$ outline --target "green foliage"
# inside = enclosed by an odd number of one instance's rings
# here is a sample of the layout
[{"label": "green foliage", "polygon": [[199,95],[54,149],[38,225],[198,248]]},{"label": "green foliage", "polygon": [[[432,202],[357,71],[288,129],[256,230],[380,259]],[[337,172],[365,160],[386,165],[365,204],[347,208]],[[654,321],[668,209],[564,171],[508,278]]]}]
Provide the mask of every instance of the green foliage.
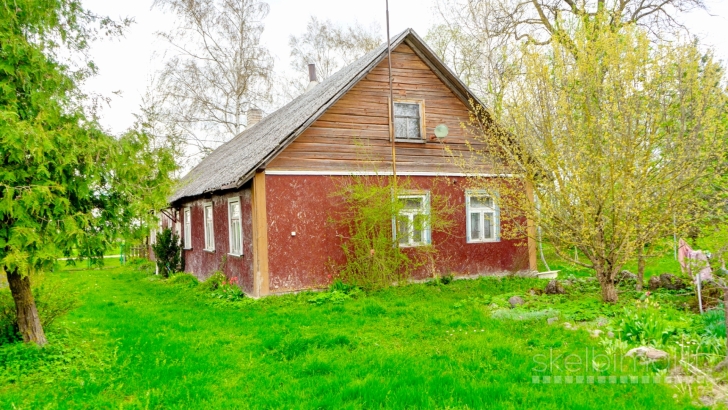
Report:
[{"label": "green foliage", "polygon": [[454,279],[454,275],[452,274],[446,274],[448,275],[437,276],[433,279],[426,282],[427,285],[435,286],[440,285],[447,285],[451,283]]},{"label": "green foliage", "polygon": [[562,29],[566,35],[553,37],[547,46],[525,43],[518,58],[522,70],[505,92],[503,115],[494,124],[490,111],[477,106],[471,123],[483,145],[480,152],[495,168],[489,172],[518,174],[531,187],[534,199],[519,185],[506,178],[480,178],[478,185],[500,194],[499,203],[504,226],[515,225],[513,229],[503,229],[505,238],[522,237],[528,234],[528,220],[536,225],[560,256],[570,260],[581,254],[580,264],[593,271],[603,288],[603,301],[613,303],[617,301],[617,293],[613,286],[623,266],[638,255],[644,246],[686,229],[724,205],[721,183],[728,164],[725,160],[728,151],[725,71],[709,52],[705,53],[696,42],[672,41],[652,41],[646,29],[635,25],[611,26],[615,18],[602,8]]},{"label": "green foliage", "polygon": [[725,312],[722,305],[715,309],[707,310],[701,317],[705,333],[712,336],[726,338]]},{"label": "green foliage", "polygon": [[212,275],[202,282],[200,288],[202,290],[211,292],[217,290],[222,284],[226,279],[225,275],[220,271],[215,271]]},{"label": "green foliage", "polygon": [[[20,0],[0,3],[0,143],[2,158],[0,169],[0,272],[25,276],[37,272],[50,271],[59,256],[91,259],[101,265],[104,251],[113,240],[142,225],[151,209],[138,205],[148,203],[137,189],[141,186],[161,188],[155,198],[166,197],[175,165],[166,149],[155,147],[151,140],[128,135],[119,139],[105,133],[95,121],[95,112],[84,112],[84,96],[81,90],[82,82],[95,71],[92,61],[83,61],[75,71],[69,61],[85,56],[84,51],[98,34],[118,35],[129,21],[120,24],[87,11],[78,0]],[[146,156],[152,152],[164,154]],[[27,317],[23,322],[35,320]]]},{"label": "green foliage", "polygon": [[226,300],[232,302],[236,302],[245,299],[245,294],[238,285],[238,278],[232,278],[230,279],[224,278],[219,284],[216,289],[212,291],[212,296],[218,299]]},{"label": "green foliage", "polygon": [[[33,289],[33,293],[41,324],[45,328],[51,328],[55,321],[69,312],[79,306],[79,296],[76,291],[58,281],[44,280],[39,277],[34,277],[36,284]],[[1,288],[0,293],[0,345],[15,342],[22,340],[18,332],[15,304],[9,288]]]},{"label": "green foliage", "polygon": [[165,228],[157,237],[157,242],[152,247],[155,254],[157,264],[160,274],[166,278],[183,269],[181,254],[181,247],[179,238],[170,228]]},{"label": "green foliage", "polygon": [[233,278],[229,279],[220,271],[216,271],[209,277],[199,285],[200,291],[206,292],[212,297],[221,300],[233,302],[241,301],[245,299],[245,295],[238,285],[238,278]]},{"label": "green foliage", "polygon": [[336,304],[340,304],[347,300],[358,297],[363,294],[363,291],[358,287],[354,285],[350,285],[345,283],[339,279],[336,279],[329,287],[328,292],[318,292],[308,299],[308,303],[314,304],[319,306],[327,303]]},{"label": "green foliage", "polygon": [[[396,284],[402,284],[411,277],[412,272],[424,266],[434,258],[435,250],[428,237],[424,240],[425,244],[403,250],[393,232],[394,223],[401,228],[403,223],[400,216],[405,205],[403,201],[392,199],[418,191],[413,183],[408,179],[398,180],[396,188],[391,185],[391,178],[376,176],[351,176],[333,195],[341,204],[343,210],[332,216],[333,222],[344,231],[342,246],[346,260],[343,266],[339,267],[339,276],[345,282],[369,290],[379,289]],[[423,232],[447,231],[453,224],[448,216],[452,214],[452,208],[447,205],[447,198],[437,194],[436,186],[428,187],[430,204],[427,212],[415,216],[412,232],[421,232],[421,236],[430,236]]]},{"label": "green foliage", "polygon": [[194,288],[200,285],[199,280],[193,275],[186,273],[177,273],[169,277],[168,283],[182,286],[192,288]]},{"label": "green foliage", "polygon": [[621,337],[628,341],[642,345],[653,345],[658,347],[662,347],[672,338],[686,332],[690,326],[690,321],[682,314],[662,308],[660,304],[649,299],[642,301],[635,301],[635,308],[625,308],[619,326],[619,332]]},{"label": "green foliage", "polygon": [[[150,148],[149,141],[130,144],[128,138],[117,139],[105,134],[83,112],[78,90],[79,84],[90,72],[71,72],[69,66],[56,60],[55,52],[62,46],[75,51],[84,49],[97,33],[90,25],[98,21],[108,34],[118,33],[123,27],[108,19],[103,19],[83,9],[77,0],[60,0],[49,3],[37,0],[24,0],[2,7],[0,30],[0,138],[3,154],[2,171],[0,175],[0,269],[19,272],[23,275],[50,267],[59,255],[100,259],[109,241],[134,225],[130,221],[142,212],[132,206],[136,180],[148,179],[155,184],[170,179],[170,165],[155,163],[143,169],[128,161]],[[155,177],[148,178],[154,167]]]}]

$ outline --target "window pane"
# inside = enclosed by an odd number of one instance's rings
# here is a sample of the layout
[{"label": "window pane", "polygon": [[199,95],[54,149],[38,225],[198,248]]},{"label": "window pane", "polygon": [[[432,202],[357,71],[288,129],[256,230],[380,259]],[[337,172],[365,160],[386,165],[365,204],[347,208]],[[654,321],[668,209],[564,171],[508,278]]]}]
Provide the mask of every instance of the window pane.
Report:
[{"label": "window pane", "polygon": [[420,243],[424,242],[424,234],[426,220],[424,215],[419,214],[414,216],[414,222],[412,238],[413,242]]},{"label": "window pane", "polygon": [[404,209],[409,210],[418,210],[422,209],[422,198],[403,198],[402,201],[402,205]]},{"label": "window pane", "polygon": [[395,130],[395,138],[398,139],[403,139],[407,138],[407,124],[406,119],[400,118],[395,118],[394,124]]},{"label": "window pane", "polygon": [[235,202],[231,203],[231,217],[234,218],[239,218],[240,216],[240,206],[238,202]]},{"label": "window pane", "polygon": [[415,118],[413,119],[407,119],[407,137],[411,139],[419,139],[420,137],[420,124],[419,119]]},{"label": "window pane", "polygon": [[398,219],[398,227],[397,227],[399,243],[402,244],[409,244],[409,234],[411,225],[409,217],[405,216],[400,216]]},{"label": "window pane", "polygon": [[395,103],[394,106],[395,117],[404,116],[411,117],[415,117],[419,118],[419,104],[403,103]]},{"label": "window pane", "polygon": [[480,217],[480,213],[476,212],[470,213],[470,239],[475,240],[480,239],[480,234],[481,230],[480,223],[481,219]]},{"label": "window pane", "polygon": [[493,206],[493,202],[492,198],[485,196],[475,196],[475,195],[470,197],[470,206],[474,208],[492,208]]},{"label": "window pane", "polygon": [[231,227],[232,241],[232,246],[231,253],[238,254],[242,254],[241,228],[241,224],[239,219],[234,221]]},{"label": "window pane", "polygon": [[484,239],[493,239],[494,237],[493,226],[493,213],[484,213]]}]

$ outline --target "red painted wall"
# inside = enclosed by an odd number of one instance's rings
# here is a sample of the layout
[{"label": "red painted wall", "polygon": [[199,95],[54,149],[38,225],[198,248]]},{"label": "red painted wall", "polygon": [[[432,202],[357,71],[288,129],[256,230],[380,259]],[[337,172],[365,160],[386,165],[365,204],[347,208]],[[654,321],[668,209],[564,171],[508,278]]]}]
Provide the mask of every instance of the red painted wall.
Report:
[{"label": "red painted wall", "polygon": [[[270,291],[274,293],[327,286],[335,272],[334,266],[343,262],[340,233],[329,221],[336,210],[330,195],[337,189],[337,182],[347,177],[313,176],[266,175],[266,192],[268,227],[269,265]],[[440,272],[451,272],[459,276],[528,269],[528,262],[526,240],[503,240],[499,242],[467,244],[466,239],[465,177],[447,177],[447,183],[438,183],[436,193],[450,197],[450,202],[455,209],[454,218],[455,225],[449,234],[433,232],[432,241],[437,250],[436,267]],[[420,189],[431,189],[435,177],[410,177],[411,182]],[[425,269],[415,274],[415,279],[424,279],[428,274]]]},{"label": "red painted wall", "polygon": [[[253,293],[253,267],[251,191],[248,186],[239,191],[214,196],[204,199],[199,199],[181,204],[179,210],[182,232],[185,226],[183,207],[189,206],[191,210],[191,225],[192,249],[183,250],[185,261],[185,271],[195,275],[201,280],[208,278],[213,272],[222,268],[225,275],[230,279],[237,278],[238,283],[243,290],[248,293]],[[242,216],[243,220],[243,256],[229,256],[228,198],[236,196],[240,198]],[[215,242],[215,252],[204,251],[204,234],[203,203],[213,202],[213,218]],[[184,231],[180,237],[184,238]]]}]

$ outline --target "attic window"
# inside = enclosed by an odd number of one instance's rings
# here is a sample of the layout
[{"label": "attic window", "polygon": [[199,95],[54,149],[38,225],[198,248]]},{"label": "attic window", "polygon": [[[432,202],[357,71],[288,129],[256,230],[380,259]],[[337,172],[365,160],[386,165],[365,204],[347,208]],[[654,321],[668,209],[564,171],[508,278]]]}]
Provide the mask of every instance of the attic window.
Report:
[{"label": "attic window", "polygon": [[422,141],[422,137],[421,104],[417,102],[394,102],[394,131],[396,140],[407,140]]}]

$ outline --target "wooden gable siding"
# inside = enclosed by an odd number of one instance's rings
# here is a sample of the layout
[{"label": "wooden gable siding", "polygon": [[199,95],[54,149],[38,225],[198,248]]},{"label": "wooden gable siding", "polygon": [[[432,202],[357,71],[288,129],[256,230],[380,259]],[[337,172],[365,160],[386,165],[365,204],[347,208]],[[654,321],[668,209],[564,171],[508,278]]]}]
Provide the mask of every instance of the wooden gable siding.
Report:
[{"label": "wooden gable siding", "polygon": [[[277,171],[371,171],[388,172],[391,166],[391,148],[389,140],[388,81],[388,65],[386,57],[381,63],[331,107],[268,165],[266,169]],[[424,104],[425,130],[425,143],[397,142],[397,172],[462,172],[445,150],[445,144],[457,155],[469,156],[470,151],[466,145],[466,133],[460,126],[468,121],[469,112],[466,106],[407,45],[403,44],[392,51],[393,94],[395,100],[421,100]],[[439,124],[446,124],[450,133],[443,143],[434,140],[434,128]]]}]

